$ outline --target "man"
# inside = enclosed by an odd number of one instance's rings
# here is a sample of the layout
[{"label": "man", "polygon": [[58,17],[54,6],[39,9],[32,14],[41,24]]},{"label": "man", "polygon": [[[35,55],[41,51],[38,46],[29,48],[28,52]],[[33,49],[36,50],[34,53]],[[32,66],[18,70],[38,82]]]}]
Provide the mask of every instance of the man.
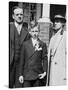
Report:
[{"label": "man", "polygon": [[19,78],[18,74],[19,76],[19,68],[20,54],[21,47],[24,41],[28,40],[29,39],[29,35],[28,31],[23,28],[23,9],[21,7],[17,6],[16,5],[13,9],[13,15],[12,16],[14,20],[14,22],[10,24],[10,67],[9,72],[10,70],[9,79],[9,86],[10,88],[17,87],[21,87],[21,83],[20,85],[18,78]]},{"label": "man", "polygon": [[50,87],[52,85],[66,85],[66,34],[64,33],[66,33],[65,29],[64,25],[65,27],[66,19],[61,15],[56,15],[53,20],[54,24],[54,27],[55,35],[51,38],[49,46],[48,57],[49,68],[48,71],[49,72],[48,76],[49,74],[48,79]]},{"label": "man", "polygon": [[24,42],[21,52],[20,68],[19,72],[20,70],[20,75],[19,79],[20,83],[23,83],[23,86],[26,87],[33,87],[46,85],[46,81],[44,81],[45,78],[47,74],[48,61],[47,60],[47,49],[46,44],[45,44],[38,38],[39,34],[39,27],[36,23],[35,25],[32,26],[31,24],[30,31],[31,37],[28,41]]}]

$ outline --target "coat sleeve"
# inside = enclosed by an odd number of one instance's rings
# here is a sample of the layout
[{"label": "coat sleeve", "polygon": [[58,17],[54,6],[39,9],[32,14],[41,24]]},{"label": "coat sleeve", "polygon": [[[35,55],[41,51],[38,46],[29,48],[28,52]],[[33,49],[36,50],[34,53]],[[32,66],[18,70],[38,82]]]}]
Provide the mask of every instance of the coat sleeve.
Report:
[{"label": "coat sleeve", "polygon": [[47,54],[48,58],[48,68],[49,66],[51,56],[52,48],[53,44],[52,46],[53,42],[53,38],[51,38],[48,49],[48,56]]},{"label": "coat sleeve", "polygon": [[50,70],[51,60],[51,56],[52,44],[52,40],[53,42],[52,38],[51,38],[48,48],[48,56],[47,54],[48,58],[48,64],[47,77],[47,85],[49,86],[50,74]]},{"label": "coat sleeve", "polygon": [[14,51],[14,33],[13,24],[10,24],[9,27],[9,56],[10,57],[9,60],[10,58],[9,62],[11,66],[13,63]]},{"label": "coat sleeve", "polygon": [[48,65],[50,60],[51,48],[51,43],[49,43],[48,52]]},{"label": "coat sleeve", "polygon": [[19,70],[19,76],[23,75],[24,68],[24,64],[25,60],[24,61],[25,53],[25,47],[24,42],[21,49],[20,57]]},{"label": "coat sleeve", "polygon": [[42,56],[43,64],[43,68],[44,72],[47,72],[48,64],[47,51],[47,47],[45,43],[43,46]]}]

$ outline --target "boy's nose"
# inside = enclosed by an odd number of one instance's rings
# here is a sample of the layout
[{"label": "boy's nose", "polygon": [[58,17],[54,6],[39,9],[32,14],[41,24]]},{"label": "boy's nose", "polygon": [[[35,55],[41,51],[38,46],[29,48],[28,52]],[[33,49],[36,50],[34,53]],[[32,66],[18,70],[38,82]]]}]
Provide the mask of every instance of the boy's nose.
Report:
[{"label": "boy's nose", "polygon": [[33,34],[36,35],[36,33]]}]

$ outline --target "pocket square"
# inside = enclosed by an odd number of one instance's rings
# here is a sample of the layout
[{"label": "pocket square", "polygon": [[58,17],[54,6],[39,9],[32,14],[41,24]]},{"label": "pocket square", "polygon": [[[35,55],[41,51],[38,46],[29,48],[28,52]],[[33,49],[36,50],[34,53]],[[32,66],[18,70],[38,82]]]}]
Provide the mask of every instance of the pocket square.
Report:
[{"label": "pocket square", "polygon": [[41,46],[40,48],[35,48],[35,51],[41,51],[42,50]]}]

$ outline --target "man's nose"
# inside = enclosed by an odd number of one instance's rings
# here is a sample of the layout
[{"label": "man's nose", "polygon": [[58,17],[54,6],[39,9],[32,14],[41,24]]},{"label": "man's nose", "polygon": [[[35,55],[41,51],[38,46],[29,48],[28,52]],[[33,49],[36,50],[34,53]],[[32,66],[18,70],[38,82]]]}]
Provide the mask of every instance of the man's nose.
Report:
[{"label": "man's nose", "polygon": [[19,19],[21,19],[21,16],[18,16]]},{"label": "man's nose", "polygon": [[21,17],[20,13],[18,16],[19,17]]}]

